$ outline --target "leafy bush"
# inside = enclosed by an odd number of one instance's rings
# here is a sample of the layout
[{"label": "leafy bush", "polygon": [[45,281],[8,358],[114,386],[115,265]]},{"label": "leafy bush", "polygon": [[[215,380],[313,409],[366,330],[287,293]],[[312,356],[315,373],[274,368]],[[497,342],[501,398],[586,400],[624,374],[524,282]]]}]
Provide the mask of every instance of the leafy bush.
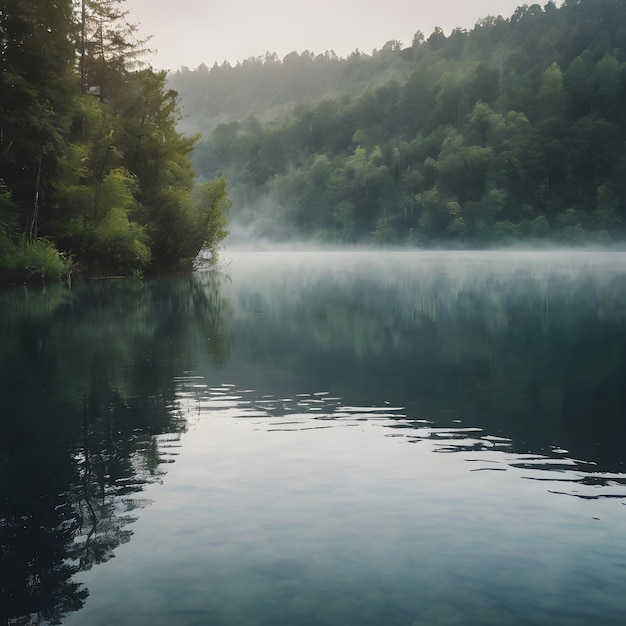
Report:
[{"label": "leafy bush", "polygon": [[227,215],[232,203],[226,191],[226,179],[221,176],[199,186],[196,197],[197,205],[197,213],[196,217],[199,229],[199,235],[196,245],[197,249],[194,256],[194,262],[202,249],[210,253],[209,262],[214,264],[218,259],[218,245],[228,234],[226,227],[228,223]]},{"label": "leafy bush", "polygon": [[154,271],[188,271],[197,267],[200,253],[205,250],[209,254],[208,261],[212,264],[216,262],[218,257],[218,245],[226,235],[227,213],[232,204],[226,192],[226,181],[222,176],[214,180],[200,185],[194,195],[183,189],[163,189],[153,199],[151,220],[146,227],[151,238],[153,259],[150,269]]},{"label": "leafy bush", "polygon": [[52,242],[46,239],[40,239],[30,243],[23,240],[20,244],[14,245],[5,238],[0,237],[4,241],[0,245],[0,278],[3,282],[18,283],[60,280],[70,272],[72,265],[71,259],[60,253]]},{"label": "leafy bush", "polygon": [[107,215],[94,226],[87,226],[80,234],[83,246],[81,257],[88,265],[91,272],[102,275],[139,274],[145,270],[151,259],[151,254],[148,245],[148,238],[143,227],[129,220],[125,210],[120,208],[113,208],[108,211]]}]

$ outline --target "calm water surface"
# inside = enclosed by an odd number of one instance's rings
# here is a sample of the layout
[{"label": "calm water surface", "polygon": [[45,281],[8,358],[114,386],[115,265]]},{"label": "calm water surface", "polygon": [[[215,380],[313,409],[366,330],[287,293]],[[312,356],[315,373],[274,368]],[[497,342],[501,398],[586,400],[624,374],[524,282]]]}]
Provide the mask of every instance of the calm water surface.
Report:
[{"label": "calm water surface", "polygon": [[121,281],[0,291],[0,624],[168,625],[264,625],[621,624],[626,622],[626,254],[350,252],[236,253],[225,271],[138,281]]}]

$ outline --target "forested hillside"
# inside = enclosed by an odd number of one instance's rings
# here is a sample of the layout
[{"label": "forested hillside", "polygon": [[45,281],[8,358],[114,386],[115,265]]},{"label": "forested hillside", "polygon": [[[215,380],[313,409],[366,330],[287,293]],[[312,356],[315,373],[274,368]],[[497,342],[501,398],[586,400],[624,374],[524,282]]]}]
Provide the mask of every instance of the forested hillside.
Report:
[{"label": "forested hillside", "polygon": [[364,54],[357,50],[346,59],[340,58],[332,51],[316,54],[309,51],[289,53],[281,61],[275,53],[267,53],[261,57],[247,59],[233,66],[227,62],[209,68],[203,64],[194,70],[184,67],[168,76],[168,84],[180,94],[184,109],[184,115],[179,124],[180,129],[207,134],[219,124],[253,117],[263,123],[272,122],[291,112],[296,105],[303,102],[319,101],[325,97],[356,96],[369,87],[381,86],[390,80],[407,78],[413,66],[412,57],[405,55],[390,55],[386,52],[402,49],[398,41],[388,41],[379,52],[374,51],[372,55]]},{"label": "forested hillside", "polygon": [[229,204],[222,177],[196,189],[189,156],[196,139],[183,137],[175,127],[179,118],[176,94],[166,86],[165,73],[151,70],[141,59],[149,52],[145,41],[139,41],[121,0],[2,0],[0,16],[0,280],[13,282],[62,277],[73,268],[96,274],[124,274],[192,268],[199,251],[206,246],[215,254],[217,244],[224,235],[224,214]]},{"label": "forested hillside", "polygon": [[[332,242],[370,241],[427,245],[481,246],[533,240],[605,244],[626,238],[626,2],[619,0],[566,0],[559,8],[554,4],[522,6],[511,17],[485,17],[470,30],[456,29],[448,36],[438,29],[425,39],[419,31],[408,49],[393,41],[371,55],[354,54],[348,59],[291,55],[280,61],[272,56],[235,67],[203,68],[174,77],[174,85],[200,74],[206,86],[205,102],[212,119],[231,114],[242,116],[217,126],[195,149],[193,159],[199,174],[209,179],[221,172],[228,178],[234,203],[233,220],[248,226],[252,234],[275,238],[305,235]],[[246,73],[246,84],[266,85],[265,107],[241,90],[220,90],[217,85],[235,84]],[[301,99],[290,111],[271,121],[273,107]],[[359,84],[369,74],[374,84],[361,90]],[[203,99],[196,93],[192,109]]]}]

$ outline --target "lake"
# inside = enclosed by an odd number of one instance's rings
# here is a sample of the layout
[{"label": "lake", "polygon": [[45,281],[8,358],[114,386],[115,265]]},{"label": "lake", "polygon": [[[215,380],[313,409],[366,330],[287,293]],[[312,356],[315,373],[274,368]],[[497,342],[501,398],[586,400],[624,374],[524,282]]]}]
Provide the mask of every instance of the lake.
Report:
[{"label": "lake", "polygon": [[136,280],[115,280],[0,290],[0,623],[90,625],[391,625],[624,624],[626,615],[626,254],[615,252],[232,252],[223,271]]}]

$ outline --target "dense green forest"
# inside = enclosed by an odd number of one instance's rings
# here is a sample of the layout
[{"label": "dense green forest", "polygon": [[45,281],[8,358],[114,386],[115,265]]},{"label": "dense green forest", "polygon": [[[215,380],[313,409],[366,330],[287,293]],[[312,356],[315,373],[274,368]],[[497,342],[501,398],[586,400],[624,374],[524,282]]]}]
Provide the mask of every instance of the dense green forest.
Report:
[{"label": "dense green forest", "polygon": [[225,213],[230,208],[223,177],[196,187],[189,157],[196,139],[182,136],[177,128],[179,116],[177,94],[167,86],[165,73],[152,70],[144,60],[149,51],[146,41],[137,40],[137,27],[130,22],[122,0],[2,0],[0,14],[0,279],[12,282],[63,277],[72,269],[99,274],[121,274],[192,269],[201,249],[215,257],[218,242],[225,236]]},{"label": "dense green forest", "polygon": [[626,228],[626,2],[619,0],[565,0],[562,5],[521,5],[511,17],[485,17],[470,30],[457,28],[448,35],[438,28],[426,38],[419,30],[408,48],[393,40],[368,55],[357,51],[343,60],[332,54],[293,53],[280,60],[272,53],[239,64],[183,69],[169,78],[181,95],[187,126],[206,133],[191,156],[197,172],[208,180],[221,173],[227,177],[234,203],[231,221],[247,226],[250,234],[272,239],[304,236],[328,242],[376,241],[380,243],[477,247],[534,241],[604,245],[625,240]]}]

